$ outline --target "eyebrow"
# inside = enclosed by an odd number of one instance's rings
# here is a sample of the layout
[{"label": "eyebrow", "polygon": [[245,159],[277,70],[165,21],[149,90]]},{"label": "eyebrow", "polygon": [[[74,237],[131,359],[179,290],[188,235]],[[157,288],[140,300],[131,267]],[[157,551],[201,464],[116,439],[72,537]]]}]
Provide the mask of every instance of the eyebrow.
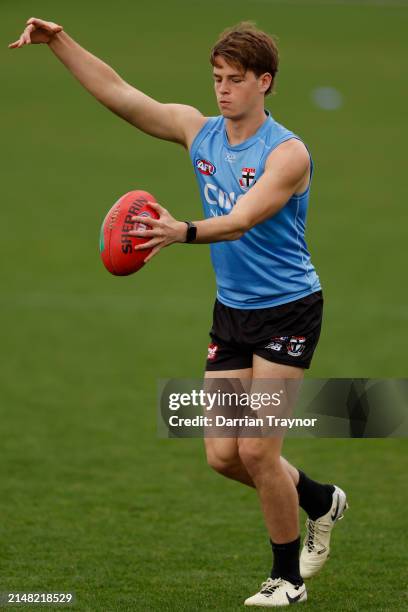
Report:
[{"label": "eyebrow", "polygon": [[[244,75],[244,73],[233,73],[235,74],[225,75],[230,78],[239,77],[243,77]],[[213,71],[213,76],[216,77],[221,77],[222,75],[218,73],[214,72]]]}]

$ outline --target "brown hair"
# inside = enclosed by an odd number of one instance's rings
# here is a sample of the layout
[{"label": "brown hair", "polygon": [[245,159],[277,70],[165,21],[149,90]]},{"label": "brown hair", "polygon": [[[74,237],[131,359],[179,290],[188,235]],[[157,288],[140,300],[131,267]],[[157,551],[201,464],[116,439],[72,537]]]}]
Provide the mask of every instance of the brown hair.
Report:
[{"label": "brown hair", "polygon": [[258,77],[265,73],[270,73],[273,79],[271,85],[265,93],[267,96],[272,90],[276,75],[278,71],[279,58],[277,44],[273,37],[258,29],[253,22],[246,21],[238,24],[222,32],[218,40],[211,51],[210,60],[211,65],[216,66],[216,55],[224,57],[225,61],[234,66],[243,68],[244,71],[251,70]]}]

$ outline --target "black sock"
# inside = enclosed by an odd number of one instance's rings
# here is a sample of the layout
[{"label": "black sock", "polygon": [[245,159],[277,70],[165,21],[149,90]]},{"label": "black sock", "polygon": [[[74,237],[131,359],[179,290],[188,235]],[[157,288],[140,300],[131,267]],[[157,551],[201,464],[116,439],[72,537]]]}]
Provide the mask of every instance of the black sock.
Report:
[{"label": "black sock", "polygon": [[299,470],[299,481],[296,488],[299,496],[299,505],[308,515],[311,520],[315,520],[328,512],[332,504],[332,496],[335,489],[333,485],[319,483],[307,477],[305,473]]},{"label": "black sock", "polygon": [[273,553],[273,566],[271,572],[271,578],[282,578],[296,585],[301,585],[303,581],[300,575],[299,562],[300,536],[292,542],[280,544],[276,544],[270,540]]}]

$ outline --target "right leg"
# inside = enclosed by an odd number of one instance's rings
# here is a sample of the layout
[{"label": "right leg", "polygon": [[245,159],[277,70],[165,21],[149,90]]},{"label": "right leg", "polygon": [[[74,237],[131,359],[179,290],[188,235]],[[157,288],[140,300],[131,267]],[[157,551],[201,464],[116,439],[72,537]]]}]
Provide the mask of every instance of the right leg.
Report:
[{"label": "right leg", "polygon": [[[221,438],[205,437],[205,444],[207,461],[211,468],[224,476],[242,483],[253,488],[255,488],[252,478],[239,457],[237,438]],[[205,379],[221,378],[230,379],[239,379],[243,385],[249,386],[252,379],[252,368],[245,368],[245,369],[214,371],[205,371]],[[293,466],[283,457],[280,458],[282,464],[289,474],[296,487],[299,481],[299,471]]]},{"label": "right leg", "polygon": [[[237,438],[233,437],[226,438],[204,437],[207,461],[210,467],[219,473],[227,477],[247,485],[247,486],[254,487],[252,479],[248,473],[239,456]],[[224,379],[239,379],[243,385],[247,384],[249,386],[252,379],[252,368],[243,368],[245,369],[214,371],[206,371],[205,374],[206,383],[209,384],[211,379],[221,378]]]}]

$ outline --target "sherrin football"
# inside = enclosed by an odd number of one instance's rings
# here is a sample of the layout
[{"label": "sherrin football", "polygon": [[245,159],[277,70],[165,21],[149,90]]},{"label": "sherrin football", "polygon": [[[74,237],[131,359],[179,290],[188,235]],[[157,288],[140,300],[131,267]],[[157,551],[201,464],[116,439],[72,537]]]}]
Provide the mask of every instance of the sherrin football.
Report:
[{"label": "sherrin football", "polygon": [[129,236],[129,231],[148,228],[148,221],[144,224],[132,221],[132,217],[137,216],[159,218],[158,213],[150,206],[148,202],[156,202],[155,197],[146,191],[136,190],[127,193],[118,200],[109,211],[103,222],[100,233],[100,250],[101,258],[106,269],[114,275],[125,276],[136,272],[144,265],[144,261],[152,250],[135,251],[135,246],[146,242],[150,239]]}]

